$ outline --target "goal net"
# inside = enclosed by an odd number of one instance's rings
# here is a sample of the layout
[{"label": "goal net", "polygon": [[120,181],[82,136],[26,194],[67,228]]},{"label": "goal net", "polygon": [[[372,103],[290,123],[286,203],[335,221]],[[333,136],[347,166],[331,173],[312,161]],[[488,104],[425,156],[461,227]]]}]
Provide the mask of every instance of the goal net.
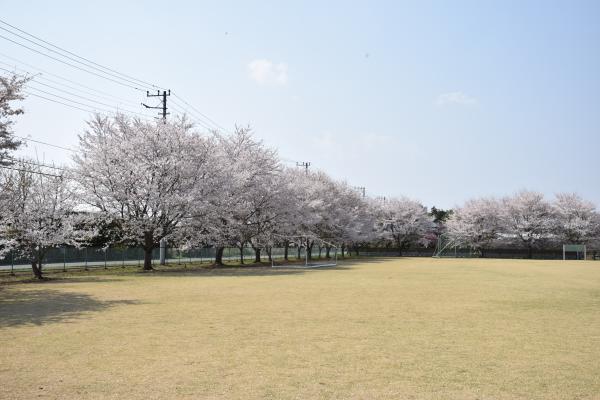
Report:
[{"label": "goal net", "polygon": [[572,259],[581,260],[585,260],[587,257],[587,250],[585,245],[577,244],[563,244],[563,260]]},{"label": "goal net", "polygon": [[287,258],[280,254],[276,257],[271,258],[272,267],[299,268],[316,268],[337,266],[338,258],[338,246],[332,243],[317,237],[308,235],[296,236],[288,236],[278,235],[277,240],[280,243],[284,242],[288,244]]},{"label": "goal net", "polygon": [[461,244],[455,240],[451,238],[446,234],[441,234],[438,238],[434,252],[433,257],[438,258],[466,258],[477,257],[478,255],[476,251],[469,247]]}]

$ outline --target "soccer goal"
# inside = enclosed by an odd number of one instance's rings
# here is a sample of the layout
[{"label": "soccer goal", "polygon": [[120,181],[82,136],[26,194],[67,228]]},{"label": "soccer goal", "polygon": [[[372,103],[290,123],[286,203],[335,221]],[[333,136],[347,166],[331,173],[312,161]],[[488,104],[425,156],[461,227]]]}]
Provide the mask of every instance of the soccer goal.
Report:
[{"label": "soccer goal", "polygon": [[438,238],[434,252],[433,257],[436,258],[469,258],[477,256],[476,252],[471,248],[463,245],[452,239],[446,234],[441,234]]},{"label": "soccer goal", "polygon": [[[290,246],[289,250],[290,254],[294,254],[296,259],[296,263],[292,262],[287,262],[280,258],[272,257],[271,262],[273,268],[277,267],[290,268],[317,268],[338,266],[338,246],[332,243],[317,237],[308,235],[296,236],[286,236],[278,235],[278,241],[286,240]],[[326,248],[326,253],[325,258],[321,258],[319,253],[319,258],[315,258],[315,253],[310,251],[316,248]],[[307,249],[308,243],[311,243],[311,249]]]},{"label": "soccer goal", "polygon": [[570,254],[575,253],[576,257],[576,260],[586,260],[587,256],[587,254],[586,245],[578,244],[563,244],[563,260],[567,260],[567,256]]}]

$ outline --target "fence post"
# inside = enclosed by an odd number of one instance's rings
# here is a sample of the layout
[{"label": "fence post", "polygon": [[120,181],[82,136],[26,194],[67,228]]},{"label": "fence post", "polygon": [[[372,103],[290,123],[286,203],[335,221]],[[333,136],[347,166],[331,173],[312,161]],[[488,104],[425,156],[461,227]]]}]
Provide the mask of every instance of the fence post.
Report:
[{"label": "fence post", "polygon": [[165,239],[164,238],[160,240],[159,245],[159,261],[160,265],[166,265],[166,259],[167,243]]}]

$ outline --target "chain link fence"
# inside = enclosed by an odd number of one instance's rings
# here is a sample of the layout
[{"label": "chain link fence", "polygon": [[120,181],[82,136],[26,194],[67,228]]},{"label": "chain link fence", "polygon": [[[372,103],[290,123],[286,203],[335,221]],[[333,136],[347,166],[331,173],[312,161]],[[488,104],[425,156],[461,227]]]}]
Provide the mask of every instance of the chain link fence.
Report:
[{"label": "chain link fence", "polygon": [[[104,268],[134,266],[143,266],[144,252],[141,247],[110,247],[106,248],[94,247],[77,248],[73,247],[60,247],[49,249],[42,260],[43,270],[58,270]],[[213,263],[216,255],[216,248],[212,247],[187,249],[166,248],[166,263],[172,265],[191,263]],[[9,273],[31,269],[30,260],[17,257],[14,253],[10,253],[3,258],[0,258],[0,273]],[[223,254],[223,261],[240,261],[241,255],[240,249],[235,247],[225,247]],[[304,259],[305,255],[304,247],[299,253],[296,247],[289,247],[288,252],[289,260]],[[249,263],[255,261],[255,251],[249,247],[243,247],[243,254],[244,260]],[[285,255],[285,248],[270,248],[271,257],[275,259],[283,259]],[[160,260],[160,248],[154,248],[152,256],[153,264],[158,264]],[[261,249],[261,261],[269,261],[269,255],[265,249]],[[318,249],[313,249],[313,258],[319,257]],[[326,256],[324,250],[320,257]]]}]

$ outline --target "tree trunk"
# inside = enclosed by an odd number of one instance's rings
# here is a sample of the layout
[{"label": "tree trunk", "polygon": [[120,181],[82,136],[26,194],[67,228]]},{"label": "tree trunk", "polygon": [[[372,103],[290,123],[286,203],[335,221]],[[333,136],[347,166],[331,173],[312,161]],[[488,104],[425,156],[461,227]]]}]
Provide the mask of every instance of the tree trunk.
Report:
[{"label": "tree trunk", "polygon": [[240,246],[242,247],[239,247],[240,253],[240,262],[243,266],[244,262],[244,246]]},{"label": "tree trunk", "polygon": [[398,238],[397,240],[398,256],[402,256],[402,245],[400,240]]},{"label": "tree trunk", "polygon": [[152,252],[154,247],[154,243],[153,232],[145,232],[144,235],[144,263],[143,270],[152,270]]},{"label": "tree trunk", "polygon": [[528,259],[532,259],[533,257],[533,247],[530,245],[528,245],[528,256],[527,254]]},{"label": "tree trunk", "polygon": [[485,258],[485,249],[481,248],[480,251],[480,256],[481,258]]},{"label": "tree trunk", "polygon": [[355,247],[356,256],[359,256],[359,248],[360,247],[356,246]]},{"label": "tree trunk", "polygon": [[42,280],[43,279],[41,263],[38,268],[38,264],[37,261],[32,261],[32,270],[35,277],[36,278],[40,280]]},{"label": "tree trunk", "polygon": [[268,257],[269,262],[272,262],[273,261],[272,256],[272,247],[267,247],[266,249]]},{"label": "tree trunk", "polygon": [[301,249],[300,245],[298,245],[297,250],[297,259],[300,259],[301,257]]},{"label": "tree trunk", "polygon": [[345,256],[345,246],[346,245],[342,244],[341,249],[341,257],[344,258]]},{"label": "tree trunk", "polygon": [[284,260],[287,261],[288,261],[289,242],[289,241],[286,240],[284,243]]},{"label": "tree trunk", "polygon": [[312,252],[313,244],[310,244],[310,246],[308,240],[307,243],[307,249],[306,247],[307,258],[308,260],[312,260]]},{"label": "tree trunk", "polygon": [[318,256],[319,260],[321,258],[322,248],[321,246],[318,246]]},{"label": "tree trunk", "polygon": [[260,263],[261,261],[261,250],[262,249],[253,247],[253,248],[255,252],[255,263]]},{"label": "tree trunk", "polygon": [[215,253],[215,264],[219,265],[223,265],[223,259],[224,247],[217,247]]},{"label": "tree trunk", "polygon": [[326,246],[326,257],[327,259],[331,258],[330,255],[330,251],[331,247],[330,246]]}]

